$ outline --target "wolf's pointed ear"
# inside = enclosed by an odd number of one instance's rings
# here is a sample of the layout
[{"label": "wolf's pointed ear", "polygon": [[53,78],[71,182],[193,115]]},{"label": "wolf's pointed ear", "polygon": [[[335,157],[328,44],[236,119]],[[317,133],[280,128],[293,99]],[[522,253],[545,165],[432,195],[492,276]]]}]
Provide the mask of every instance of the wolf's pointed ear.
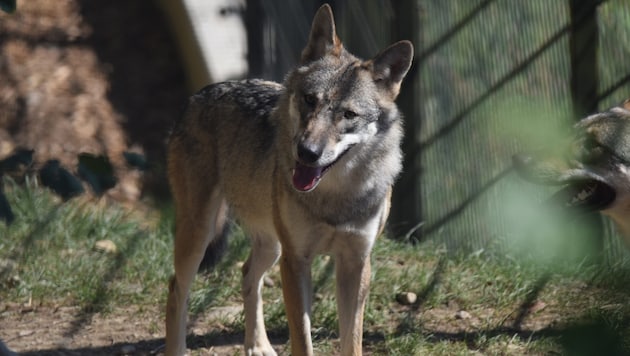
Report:
[{"label": "wolf's pointed ear", "polygon": [[301,63],[303,64],[317,60],[323,57],[327,54],[331,54],[339,56],[343,47],[339,39],[336,34],[335,25],[332,10],[328,4],[324,4],[319,9],[315,15],[312,25],[308,43],[301,55]]},{"label": "wolf's pointed ear", "polygon": [[371,61],[372,65],[372,74],[375,82],[389,90],[394,96],[398,95],[401,83],[411,66],[413,57],[413,46],[411,42],[405,40],[393,44],[381,52]]}]

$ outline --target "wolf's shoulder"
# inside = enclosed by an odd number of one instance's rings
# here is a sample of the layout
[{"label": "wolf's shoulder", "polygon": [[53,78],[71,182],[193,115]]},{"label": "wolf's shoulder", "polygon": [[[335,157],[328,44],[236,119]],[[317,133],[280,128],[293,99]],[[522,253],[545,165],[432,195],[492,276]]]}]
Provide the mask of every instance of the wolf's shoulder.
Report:
[{"label": "wolf's shoulder", "polygon": [[285,89],[283,85],[275,82],[258,79],[246,79],[248,80],[229,81],[211,84],[205,87],[192,96],[190,100],[207,105],[233,105],[247,112],[259,113],[270,112],[276,104],[279,98]]}]

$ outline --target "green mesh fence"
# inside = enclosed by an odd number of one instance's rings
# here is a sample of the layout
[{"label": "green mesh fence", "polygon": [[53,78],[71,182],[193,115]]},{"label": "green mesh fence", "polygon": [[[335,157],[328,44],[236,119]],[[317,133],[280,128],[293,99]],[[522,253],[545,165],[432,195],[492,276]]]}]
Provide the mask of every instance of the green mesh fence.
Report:
[{"label": "green mesh fence", "polygon": [[[425,1],[424,44],[434,51],[422,61],[420,75],[423,109],[418,152],[422,169],[416,180],[422,191],[423,232],[429,238],[438,238],[444,241],[450,249],[478,249],[509,232],[508,219],[503,216],[506,190],[519,189],[521,181],[510,172],[512,155],[524,148],[518,133],[529,130],[534,137],[537,132],[529,125],[540,125],[540,116],[546,114],[542,107],[551,108],[559,115],[547,118],[551,120],[568,120],[569,100],[569,59],[567,55],[567,35],[568,19],[565,2],[533,1]],[[441,39],[454,27],[460,29],[445,42]]]},{"label": "green mesh fence", "polygon": [[[545,0],[449,1],[422,1],[422,42],[424,48],[420,49],[419,75],[422,109],[417,151],[413,152],[421,167],[415,182],[421,189],[420,200],[423,225],[420,238],[441,240],[451,251],[473,251],[497,244],[527,249],[553,250],[557,253],[579,241],[579,218],[555,216],[550,212],[544,216],[536,216],[537,206],[553,190],[533,186],[524,182],[511,171],[511,157],[514,153],[546,147],[563,139],[573,121],[570,80],[571,66],[568,35],[572,27],[568,1],[549,1]],[[630,73],[630,2],[612,0],[599,5],[597,12],[599,44],[598,67],[600,108],[606,108],[630,96],[628,77]],[[603,230],[608,231],[605,248],[609,256],[621,256],[618,239],[612,238],[609,225]],[[554,224],[576,226],[564,229],[550,228]],[[565,235],[564,241],[554,241],[556,235]]]}]

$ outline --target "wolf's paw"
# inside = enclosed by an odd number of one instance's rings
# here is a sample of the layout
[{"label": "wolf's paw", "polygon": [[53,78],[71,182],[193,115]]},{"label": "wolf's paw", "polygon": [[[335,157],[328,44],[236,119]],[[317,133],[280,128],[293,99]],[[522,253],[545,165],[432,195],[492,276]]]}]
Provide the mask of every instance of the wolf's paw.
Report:
[{"label": "wolf's paw", "polygon": [[257,345],[253,347],[250,347],[246,349],[246,355],[251,356],[277,356],[277,355],[276,351],[272,348],[270,344],[266,344],[268,345]]}]

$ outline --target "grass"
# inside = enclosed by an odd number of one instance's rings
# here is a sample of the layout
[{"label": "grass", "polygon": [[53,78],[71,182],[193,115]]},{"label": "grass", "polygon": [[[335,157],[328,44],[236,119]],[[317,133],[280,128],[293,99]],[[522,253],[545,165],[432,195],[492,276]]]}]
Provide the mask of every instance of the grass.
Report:
[{"label": "grass", "polygon": [[[45,190],[38,188],[34,182],[29,182],[27,189],[12,187],[9,192],[13,210],[19,218],[9,227],[0,224],[0,245],[1,257],[17,262],[20,281],[15,288],[4,290],[9,294],[2,297],[13,300],[26,298],[62,300],[66,303],[75,303],[88,308],[105,309],[120,301],[132,297],[134,303],[146,303],[161,292],[163,283],[171,272],[168,265],[171,244],[169,240],[170,223],[159,224],[151,231],[145,229],[123,209],[87,201],[64,203]],[[95,249],[96,241],[109,239],[118,247],[118,253],[110,254]],[[139,293],[128,294],[128,290],[135,290]]]},{"label": "grass", "polygon": [[[450,253],[434,242],[413,245],[381,237],[374,248],[372,286],[365,313],[364,342],[366,354],[409,355],[601,354],[623,354],[630,350],[629,265],[624,261],[611,265],[590,265],[569,263],[552,266],[533,263],[526,258],[515,258],[491,249],[465,255]],[[57,305],[78,306],[85,312],[106,314],[119,305],[164,306],[167,281],[172,272],[171,260],[173,215],[169,208],[141,211],[87,199],[62,202],[34,181],[27,181],[23,187],[6,180],[5,190],[17,218],[10,227],[0,222],[0,263],[0,298],[3,303],[24,303],[29,300]],[[231,239],[229,252],[217,268],[198,277],[191,292],[190,309],[192,319],[201,318],[213,307],[240,304],[240,264],[247,256],[249,243],[238,228]],[[313,328],[314,346],[317,354],[333,354],[338,351],[337,316],[334,293],[334,261],[327,257],[319,257],[314,263],[313,274],[315,301],[313,308]],[[265,288],[267,328],[272,339],[286,340],[288,334],[282,301],[279,274],[276,266],[270,275],[276,286]],[[221,332],[242,334],[244,321],[240,318],[222,320]],[[409,306],[398,303],[395,296],[402,292],[414,292],[419,299]],[[106,253],[94,247],[99,240],[111,240],[117,247],[117,253]]]}]

